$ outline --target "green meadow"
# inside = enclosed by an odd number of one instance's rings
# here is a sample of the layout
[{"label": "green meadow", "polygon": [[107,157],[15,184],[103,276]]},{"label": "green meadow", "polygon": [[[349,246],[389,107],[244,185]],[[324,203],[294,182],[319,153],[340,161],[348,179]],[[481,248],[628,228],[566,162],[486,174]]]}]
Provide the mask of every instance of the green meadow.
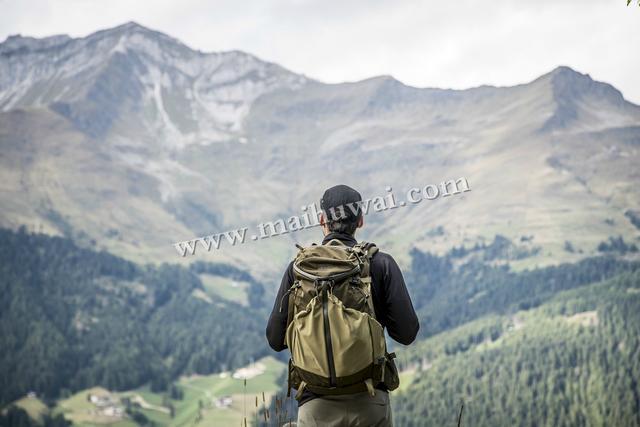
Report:
[{"label": "green meadow", "polygon": [[[285,369],[285,364],[272,357],[265,357],[246,367],[250,371],[245,383],[244,378],[236,378],[229,372],[206,375],[182,376],[175,384],[183,393],[182,399],[171,399],[168,394],[152,392],[148,385],[134,390],[116,392],[97,387],[80,391],[65,399],[59,401],[53,410],[54,415],[60,413],[75,425],[83,427],[97,427],[101,426],[120,427],[130,427],[138,425],[129,414],[121,417],[111,417],[98,413],[97,408],[87,397],[91,394],[109,395],[121,407],[128,398],[132,403],[132,411],[141,414],[157,426],[177,427],[186,426],[221,426],[240,425],[246,416],[248,425],[256,418],[258,410],[264,406],[265,401],[267,406],[270,400],[282,386],[279,382]],[[15,402],[35,419],[48,409],[38,398],[25,398]],[[222,398],[231,398],[230,403],[223,407],[215,403]]]}]

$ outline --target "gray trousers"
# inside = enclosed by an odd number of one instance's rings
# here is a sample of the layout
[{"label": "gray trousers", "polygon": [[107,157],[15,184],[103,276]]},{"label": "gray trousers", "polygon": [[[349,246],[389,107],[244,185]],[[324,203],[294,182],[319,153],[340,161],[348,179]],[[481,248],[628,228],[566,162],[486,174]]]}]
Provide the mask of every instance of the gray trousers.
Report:
[{"label": "gray trousers", "polygon": [[303,404],[299,409],[297,427],[393,427],[390,403],[389,393],[381,390],[376,390],[375,396],[371,397],[367,392],[337,396],[325,396],[321,398],[316,398]]}]

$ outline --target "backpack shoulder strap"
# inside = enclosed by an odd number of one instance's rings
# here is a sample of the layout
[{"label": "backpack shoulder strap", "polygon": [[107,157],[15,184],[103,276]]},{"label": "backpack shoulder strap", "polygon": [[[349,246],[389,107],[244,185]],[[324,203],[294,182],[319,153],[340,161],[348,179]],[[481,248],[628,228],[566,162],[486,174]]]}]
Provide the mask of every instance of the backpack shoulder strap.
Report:
[{"label": "backpack shoulder strap", "polygon": [[370,270],[370,265],[372,257],[378,252],[378,247],[373,243],[364,241],[357,244],[353,247],[353,251],[359,256],[362,261],[362,264],[360,276],[361,280],[367,287],[367,293],[369,296],[367,299],[367,304],[369,309],[369,313],[375,318],[376,318],[373,302],[371,295],[372,289],[372,282]]},{"label": "backpack shoulder strap", "polygon": [[367,260],[365,261],[362,272],[361,277],[365,277],[370,276],[370,272],[369,268],[372,257],[378,252],[378,248],[375,243],[363,241],[357,244],[353,248],[354,252],[362,257],[363,261]]},{"label": "backpack shoulder strap", "polygon": [[[295,314],[295,308],[294,299],[296,288],[300,287],[300,283],[295,277],[295,272],[294,275],[294,281],[289,288],[282,297],[282,301],[280,303],[280,311],[282,311],[283,301],[286,297],[288,301],[287,320],[286,326],[288,327],[292,320]],[[297,257],[293,259],[294,266],[297,259],[302,253],[306,248],[297,243],[295,245],[298,250]],[[311,245],[314,246],[315,244]]]},{"label": "backpack shoulder strap", "polygon": [[378,248],[375,243],[371,242],[362,241],[362,242],[357,243],[353,248],[361,253],[370,260],[378,251]]}]

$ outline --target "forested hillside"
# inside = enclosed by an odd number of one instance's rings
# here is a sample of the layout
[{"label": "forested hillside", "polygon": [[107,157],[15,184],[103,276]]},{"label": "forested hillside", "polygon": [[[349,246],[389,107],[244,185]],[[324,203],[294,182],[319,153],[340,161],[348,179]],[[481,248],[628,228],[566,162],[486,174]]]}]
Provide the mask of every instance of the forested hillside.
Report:
[{"label": "forested hillside", "polygon": [[[453,426],[464,402],[463,425],[483,426],[506,425],[538,426],[609,425],[629,426],[640,425],[639,385],[640,371],[640,263],[607,256],[592,258],[576,263],[519,272],[511,271],[508,265],[492,262],[509,244],[499,236],[491,245],[469,249],[455,248],[442,257],[413,250],[411,268],[405,274],[421,323],[421,339],[409,348],[397,348],[402,379],[401,389],[393,394],[394,414],[397,426]],[[262,285],[247,272],[226,264],[194,263],[189,269],[177,266],[140,266],[106,253],[79,248],[68,239],[0,230],[0,344],[3,349],[0,362],[0,398],[3,406],[32,390],[49,402],[95,385],[111,390],[129,390],[147,384],[151,390],[164,391],[182,374],[207,374],[243,365],[268,353],[263,335],[265,315]],[[234,302],[212,291],[211,277],[245,283],[246,302]],[[34,422],[18,409],[6,409],[1,416],[2,425],[29,425]],[[64,419],[42,417],[40,425],[65,425]]]},{"label": "forested hillside", "polygon": [[504,250],[509,247],[505,238],[498,236],[491,245],[472,249],[454,248],[442,257],[416,250],[412,251],[412,264],[407,276],[413,301],[421,321],[421,337],[427,337],[490,313],[502,314],[537,307],[561,291],[576,288],[608,278],[623,272],[638,269],[640,263],[627,261],[613,256],[604,256],[589,258],[573,264],[567,264],[517,272],[512,271],[508,264],[492,264],[493,258],[505,258]]},{"label": "forested hillside", "polygon": [[0,378],[0,407],[33,390],[46,398],[55,398],[83,388],[99,385],[112,390],[130,389],[149,382],[156,391],[166,389],[179,374],[190,373],[206,374],[240,366],[267,353],[263,336],[264,314],[261,310],[262,286],[246,273],[241,279],[250,282],[251,293],[260,296],[249,298],[250,306],[237,304],[207,292],[198,275],[205,272],[219,276],[237,277],[240,273],[234,268],[222,265],[199,264],[191,269],[175,266],[139,266],[107,253],[78,248],[69,239],[0,230]]},{"label": "forested hillside", "polygon": [[402,351],[401,364],[405,371],[403,390],[394,396],[394,416],[398,426],[432,426],[455,425],[462,403],[464,405],[462,426],[640,426],[640,339],[640,269],[635,265],[632,270],[623,272],[608,280],[559,293],[534,309],[523,309],[507,315],[491,314],[425,340],[416,347]]},{"label": "forested hillside", "polygon": [[519,272],[512,271],[508,264],[491,264],[495,258],[505,258],[505,250],[514,246],[498,235],[492,244],[471,249],[454,248],[442,257],[413,250],[411,269],[406,272],[406,280],[421,322],[420,340],[408,348],[394,345],[401,374],[401,390],[392,393],[395,425],[406,427],[456,425],[461,405],[464,404],[462,426],[640,426],[640,385],[640,263],[607,256],[591,258],[580,262]]}]

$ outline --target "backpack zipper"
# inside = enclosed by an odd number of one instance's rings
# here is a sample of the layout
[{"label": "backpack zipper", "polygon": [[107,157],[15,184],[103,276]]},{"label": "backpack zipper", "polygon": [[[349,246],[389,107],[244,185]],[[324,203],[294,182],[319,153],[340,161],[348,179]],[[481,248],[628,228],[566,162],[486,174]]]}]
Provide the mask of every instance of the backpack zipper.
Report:
[{"label": "backpack zipper", "polygon": [[325,342],[329,367],[330,383],[331,388],[336,386],[336,380],[335,363],[334,361],[329,319],[328,314],[328,297],[326,288],[327,284],[325,283],[322,295],[324,330]]}]

